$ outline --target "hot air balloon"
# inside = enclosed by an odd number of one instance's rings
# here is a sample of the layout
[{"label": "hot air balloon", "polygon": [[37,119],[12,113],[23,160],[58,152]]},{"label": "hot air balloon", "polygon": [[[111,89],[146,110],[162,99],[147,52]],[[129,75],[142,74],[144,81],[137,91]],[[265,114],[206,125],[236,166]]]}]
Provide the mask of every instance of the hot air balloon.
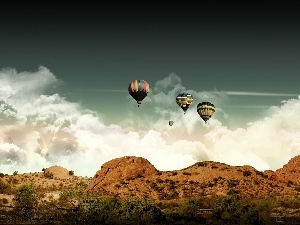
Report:
[{"label": "hot air balloon", "polygon": [[169,121],[169,125],[171,126],[175,123],[173,121]]},{"label": "hot air balloon", "polygon": [[146,97],[148,92],[149,92],[149,84],[144,80],[133,80],[129,85],[128,90],[130,95],[137,101],[138,107],[141,105],[142,100]]},{"label": "hot air balloon", "polygon": [[191,94],[186,93],[183,93],[179,94],[176,98],[176,103],[181,107],[184,112],[184,114],[185,114],[190,105],[193,103],[193,98]]},{"label": "hot air balloon", "polygon": [[202,102],[197,105],[197,111],[200,116],[205,122],[206,124],[208,119],[209,120],[215,111],[215,108],[213,104],[209,102]]}]

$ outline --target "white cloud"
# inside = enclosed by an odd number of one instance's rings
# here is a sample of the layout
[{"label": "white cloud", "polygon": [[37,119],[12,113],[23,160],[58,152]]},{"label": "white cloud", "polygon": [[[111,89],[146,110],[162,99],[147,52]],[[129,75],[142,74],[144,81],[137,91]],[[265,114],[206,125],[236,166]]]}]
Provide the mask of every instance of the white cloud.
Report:
[{"label": "white cloud", "polygon": [[[222,124],[221,120],[227,118],[226,111],[219,108],[206,125],[196,112],[197,100],[188,110],[186,115],[175,102],[177,94],[186,91],[194,96],[194,99],[211,100],[213,103],[228,100],[228,96],[219,93],[205,92],[197,92],[193,90],[187,90],[182,86],[180,77],[173,73],[153,86],[153,93],[147,96],[149,106],[154,111],[150,121],[146,116],[132,111],[123,115],[129,119],[120,126],[112,124],[108,126],[104,125],[97,113],[83,108],[77,103],[68,102],[58,94],[47,95],[45,91],[60,82],[48,69],[42,67],[36,72],[26,72],[18,73],[14,70],[3,70],[0,74],[0,81],[3,85],[0,90],[0,160],[1,172],[5,173],[39,171],[43,168],[53,165],[59,165],[74,171],[76,175],[93,176],[103,163],[114,158],[129,155],[140,156],[146,158],[159,170],[169,170],[182,169],[198,161],[211,160],[227,163],[231,165],[251,165],[260,170],[271,169],[275,170],[283,165],[292,157],[300,153],[300,99],[291,99],[282,103],[282,107],[273,107],[269,109],[267,117],[250,124],[245,128],[231,130]],[[175,124],[171,127],[168,123],[172,119]]]},{"label": "white cloud", "polygon": [[0,71],[0,78],[1,82],[0,91],[0,97],[5,100],[15,95],[21,95],[34,94],[39,94],[44,91],[48,87],[56,84],[57,86],[61,81],[56,78],[47,68],[40,66],[38,72],[23,72],[17,73],[16,69],[4,69]]}]

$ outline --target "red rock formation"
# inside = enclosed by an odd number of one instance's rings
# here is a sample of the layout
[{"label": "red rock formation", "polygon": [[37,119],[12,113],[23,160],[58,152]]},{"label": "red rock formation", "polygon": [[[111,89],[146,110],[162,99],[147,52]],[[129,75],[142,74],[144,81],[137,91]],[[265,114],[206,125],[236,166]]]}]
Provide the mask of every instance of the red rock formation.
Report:
[{"label": "red rock formation", "polygon": [[290,181],[291,183],[299,185],[300,183],[300,156],[297,156],[293,158],[289,160],[290,161],[281,168],[275,171],[275,173],[280,180],[286,182]]},{"label": "red rock formation", "polygon": [[126,156],[120,158],[114,159],[107,162],[102,165],[100,170],[95,174],[90,184],[87,188],[87,190],[94,190],[101,189],[101,184],[106,183],[110,183],[117,182],[123,179],[133,178],[138,177],[143,177],[155,174],[157,169],[147,160],[141,157],[130,156]]},{"label": "red rock formation", "polygon": [[53,178],[66,178],[70,177],[69,172],[68,170],[60,166],[54,165],[56,166],[52,166],[44,170],[46,171],[43,172],[47,173],[48,172],[53,174]]}]

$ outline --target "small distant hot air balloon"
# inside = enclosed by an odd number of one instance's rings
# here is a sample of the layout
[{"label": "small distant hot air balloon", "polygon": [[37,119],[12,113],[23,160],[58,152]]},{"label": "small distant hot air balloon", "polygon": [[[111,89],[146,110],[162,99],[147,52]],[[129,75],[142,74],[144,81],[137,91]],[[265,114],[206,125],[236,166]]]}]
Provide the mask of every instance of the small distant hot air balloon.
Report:
[{"label": "small distant hot air balloon", "polygon": [[193,98],[191,94],[186,93],[183,93],[179,94],[176,98],[176,103],[181,107],[184,112],[184,114],[185,114],[190,105],[193,103]]},{"label": "small distant hot air balloon", "polygon": [[129,85],[128,90],[130,95],[137,101],[138,107],[141,105],[142,100],[146,97],[148,92],[149,92],[149,84],[144,80],[133,80]]},{"label": "small distant hot air balloon", "polygon": [[202,102],[197,105],[197,111],[200,116],[205,122],[206,124],[207,122],[211,117],[215,111],[215,108],[213,104],[209,102]]},{"label": "small distant hot air balloon", "polygon": [[169,121],[169,125],[171,126],[175,123],[173,121]]}]

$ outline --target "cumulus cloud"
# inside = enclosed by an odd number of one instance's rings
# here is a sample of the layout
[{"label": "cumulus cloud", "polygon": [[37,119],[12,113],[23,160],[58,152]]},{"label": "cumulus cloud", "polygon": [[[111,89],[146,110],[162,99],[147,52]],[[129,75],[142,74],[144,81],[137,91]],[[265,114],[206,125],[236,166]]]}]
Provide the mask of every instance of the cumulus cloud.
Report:
[{"label": "cumulus cloud", "polygon": [[[225,110],[219,108],[206,125],[196,112],[198,100],[217,102],[228,101],[228,97],[225,93],[201,92],[186,89],[182,84],[180,76],[173,73],[153,85],[152,90],[144,101],[152,110],[151,117],[139,114],[132,110],[125,114],[128,119],[120,124],[105,125],[97,113],[88,109],[84,109],[80,104],[68,101],[58,94],[46,94],[48,90],[61,83],[47,68],[41,67],[35,72],[23,72],[17,73],[14,69],[2,70],[0,74],[0,80],[3,85],[0,89],[0,160],[1,172],[5,173],[39,171],[52,165],[59,165],[74,171],[76,175],[93,176],[103,163],[114,158],[130,155],[145,157],[159,170],[171,170],[180,169],[189,166],[198,161],[212,160],[227,163],[231,165],[251,165],[260,170],[271,169],[275,170],[284,164],[292,157],[300,153],[300,99],[291,99],[269,109],[267,117],[253,123],[249,123],[246,128],[231,130],[223,125],[222,121],[228,118]],[[192,94],[196,100],[186,114],[175,103],[176,96],[182,92],[187,92]],[[168,120],[173,120],[174,124],[171,128],[168,124]],[[164,98],[164,104],[161,104],[161,98]]]}]

